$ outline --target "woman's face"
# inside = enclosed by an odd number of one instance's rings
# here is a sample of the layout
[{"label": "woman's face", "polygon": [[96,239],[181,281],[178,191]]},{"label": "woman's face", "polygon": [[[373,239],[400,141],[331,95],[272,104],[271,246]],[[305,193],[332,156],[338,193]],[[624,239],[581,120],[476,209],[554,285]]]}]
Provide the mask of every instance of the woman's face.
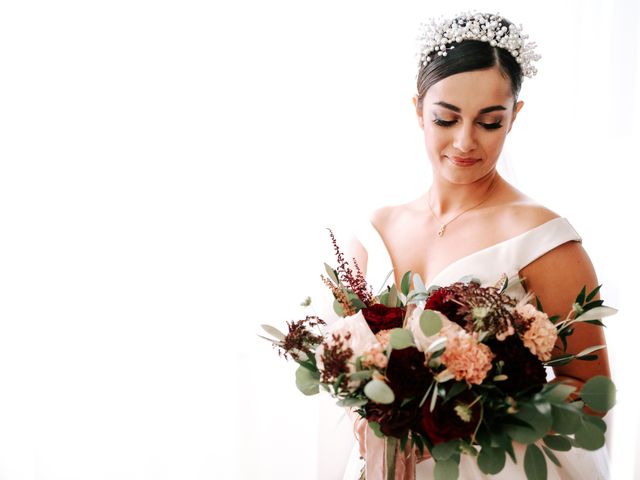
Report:
[{"label": "woman's face", "polygon": [[[431,86],[424,97],[422,112],[417,111],[419,124],[424,133],[426,149],[432,165],[434,175],[455,184],[465,184],[475,182],[494,170],[507,134],[510,130],[518,112],[523,107],[523,101],[518,101],[514,110],[514,100],[509,80],[503,76],[498,68],[494,68],[461,73],[450,76]],[[413,97],[416,105],[417,98]]]}]

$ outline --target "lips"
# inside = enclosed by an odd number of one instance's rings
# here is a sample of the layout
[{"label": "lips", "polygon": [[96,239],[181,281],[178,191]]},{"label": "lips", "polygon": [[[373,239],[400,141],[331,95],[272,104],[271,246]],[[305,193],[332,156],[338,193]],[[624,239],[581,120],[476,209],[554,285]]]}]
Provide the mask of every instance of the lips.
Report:
[{"label": "lips", "polygon": [[466,157],[462,157],[450,156],[452,157],[448,157],[452,163],[453,163],[458,166],[471,166],[480,161],[480,159],[476,158]]}]

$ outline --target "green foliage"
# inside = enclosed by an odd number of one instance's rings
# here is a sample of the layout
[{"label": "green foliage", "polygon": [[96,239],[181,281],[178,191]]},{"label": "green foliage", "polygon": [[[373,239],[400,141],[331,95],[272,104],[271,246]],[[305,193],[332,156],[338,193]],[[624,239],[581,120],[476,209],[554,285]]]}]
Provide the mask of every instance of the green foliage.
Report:
[{"label": "green foliage", "polygon": [[524,461],[524,468],[528,480],[547,480],[547,468],[544,456],[540,449],[534,444],[527,445]]},{"label": "green foliage", "polygon": [[457,440],[441,443],[433,447],[430,452],[435,461],[441,461],[449,459],[454,453],[458,451],[459,441]]},{"label": "green foliage", "polygon": [[340,284],[338,277],[337,271],[335,270],[326,263],[324,263],[325,270],[330,280],[337,286]]},{"label": "green foliage", "polygon": [[580,427],[581,422],[580,419],[580,411],[568,405],[554,404],[552,407],[552,420],[553,418],[552,428],[557,432],[561,434],[574,434]]},{"label": "green foliage", "polygon": [[548,388],[544,391],[543,395],[549,402],[556,403],[560,403],[565,401],[568,396],[576,390],[576,387],[567,384],[557,383],[551,383],[553,384],[548,384]]},{"label": "green foliage", "polygon": [[436,461],[434,472],[434,480],[457,480],[459,473],[459,467],[458,463],[460,463],[454,459],[450,458],[442,461]]},{"label": "green foliage", "polygon": [[410,284],[412,272],[409,269],[403,276],[401,282],[401,290],[402,292],[406,297],[409,293],[410,289]]},{"label": "green foliage", "polygon": [[596,450],[600,448],[604,445],[605,439],[604,434],[601,429],[590,422],[585,421],[574,435],[574,439],[577,446],[587,450]]},{"label": "green foliage", "polygon": [[561,451],[569,451],[571,448],[571,444],[570,440],[566,437],[562,435],[548,435],[543,438],[544,443],[550,448],[554,450]]},{"label": "green foliage", "polygon": [[389,341],[392,348],[398,350],[404,349],[415,345],[413,334],[409,330],[402,328],[393,328],[390,333]]},{"label": "green foliage", "polygon": [[269,334],[278,340],[284,340],[285,336],[285,334],[278,329],[272,326],[266,324],[262,324],[261,327]]},{"label": "green foliage", "polygon": [[320,375],[318,372],[314,372],[305,367],[300,365],[296,371],[296,386],[303,394],[308,396],[318,394],[319,392],[319,381]]},{"label": "green foliage", "polygon": [[375,402],[383,404],[389,404],[393,402],[395,398],[394,394],[390,387],[383,381],[377,379],[373,379],[365,385],[364,390],[365,395],[369,398]]},{"label": "green foliage", "polygon": [[368,425],[372,430],[376,436],[380,438],[384,438],[384,435],[381,430],[380,424],[377,422],[368,422]]},{"label": "green foliage", "polygon": [[506,454],[504,449],[497,447],[496,448],[490,447],[482,447],[477,459],[478,468],[485,474],[498,474],[503,468],[506,461]]},{"label": "green foliage", "polygon": [[587,406],[596,411],[604,413],[611,409],[615,405],[616,399],[616,391],[615,386],[611,380],[607,377],[602,375],[598,375],[591,378],[585,383],[581,391],[581,397]]},{"label": "green foliage", "polygon": [[560,462],[556,456],[550,449],[545,446],[542,446],[542,448],[547,457],[555,464],[559,467],[561,467],[561,463]]},{"label": "green foliage", "polygon": [[442,327],[442,322],[441,318],[435,311],[431,310],[425,310],[420,316],[420,327],[425,336],[429,337],[438,333]]}]

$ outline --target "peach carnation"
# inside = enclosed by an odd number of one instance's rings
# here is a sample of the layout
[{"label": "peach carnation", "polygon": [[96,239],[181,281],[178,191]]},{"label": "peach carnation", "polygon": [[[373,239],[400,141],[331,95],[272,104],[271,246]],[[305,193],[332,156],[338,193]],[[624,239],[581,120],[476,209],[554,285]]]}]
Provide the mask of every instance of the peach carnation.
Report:
[{"label": "peach carnation", "polygon": [[548,361],[551,357],[551,353],[557,339],[557,329],[545,313],[538,310],[530,304],[516,306],[516,311],[520,317],[524,320],[523,324],[525,327],[524,331],[520,333],[523,343],[528,349],[542,361]]},{"label": "peach carnation", "polygon": [[478,342],[474,336],[464,332],[457,335],[449,337],[446,348],[441,357],[443,363],[457,381],[464,379],[468,384],[481,384],[492,367],[493,354],[488,346]]}]

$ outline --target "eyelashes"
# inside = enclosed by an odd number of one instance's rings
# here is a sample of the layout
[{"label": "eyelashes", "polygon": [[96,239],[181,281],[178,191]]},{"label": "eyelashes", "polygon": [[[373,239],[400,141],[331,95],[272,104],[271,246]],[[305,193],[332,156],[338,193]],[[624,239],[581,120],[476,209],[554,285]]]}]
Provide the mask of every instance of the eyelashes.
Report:
[{"label": "eyelashes", "polygon": [[[488,130],[495,130],[500,128],[503,126],[501,122],[489,123],[478,122],[479,125]],[[457,120],[446,121],[436,117],[433,121],[435,125],[443,127],[449,127],[455,124]]]}]

